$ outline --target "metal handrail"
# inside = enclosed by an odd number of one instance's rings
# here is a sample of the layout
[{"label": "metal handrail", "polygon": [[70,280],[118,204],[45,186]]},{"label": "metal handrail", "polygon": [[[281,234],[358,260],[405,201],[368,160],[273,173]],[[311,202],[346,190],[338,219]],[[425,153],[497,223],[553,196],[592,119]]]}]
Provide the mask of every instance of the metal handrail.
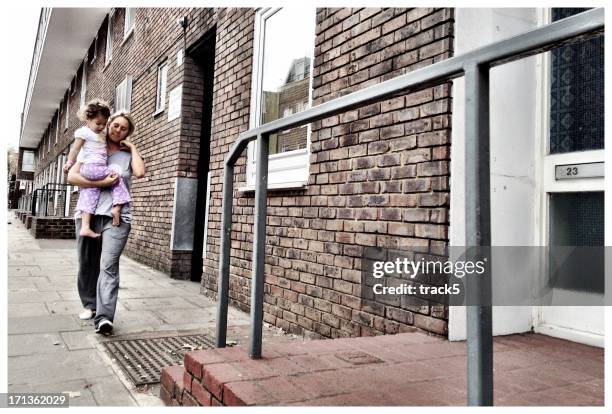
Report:
[{"label": "metal handrail", "polygon": [[[332,100],[299,113],[266,124],[240,134],[227,155],[224,166],[216,339],[216,347],[226,346],[229,280],[234,164],[250,141],[257,140],[256,184],[251,302],[251,330],[249,354],[254,360],[261,357],[261,338],[263,314],[265,236],[268,171],[268,137],[273,133],[313,122],[369,104],[412,92],[465,76],[466,104],[465,112],[466,136],[465,172],[466,178],[466,246],[491,246],[489,131],[489,72],[492,67],[521,59],[590,37],[602,35],[604,28],[604,10],[599,7],[504,40],[462,54]],[[467,306],[468,400],[469,405],[493,405],[493,377],[492,312],[490,306]],[[491,297],[491,286],[485,282],[470,285],[479,296]]]},{"label": "metal handrail", "polygon": [[59,215],[55,214],[54,216],[66,217],[66,205],[68,201],[68,196],[70,189],[70,185],[65,183],[56,183],[46,183],[43,187],[35,189],[31,194],[30,206],[29,210],[32,216],[47,216],[49,212],[49,203],[52,198],[55,198],[54,205],[59,197],[59,196],[63,195],[62,200],[63,203],[62,208],[63,213]]}]

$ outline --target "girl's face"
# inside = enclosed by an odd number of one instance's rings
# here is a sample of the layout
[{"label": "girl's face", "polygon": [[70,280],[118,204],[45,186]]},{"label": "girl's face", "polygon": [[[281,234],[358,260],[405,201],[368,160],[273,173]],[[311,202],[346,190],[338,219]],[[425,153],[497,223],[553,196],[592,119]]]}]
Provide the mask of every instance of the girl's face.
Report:
[{"label": "girl's face", "polygon": [[86,121],[86,125],[93,131],[98,134],[101,133],[106,125],[108,118],[104,117],[102,114],[98,114],[96,117],[89,119]]},{"label": "girl's face", "polygon": [[109,123],[108,128],[108,136],[113,142],[118,143],[123,140],[126,139],[129,134],[130,125],[127,119],[121,116],[118,116]]}]

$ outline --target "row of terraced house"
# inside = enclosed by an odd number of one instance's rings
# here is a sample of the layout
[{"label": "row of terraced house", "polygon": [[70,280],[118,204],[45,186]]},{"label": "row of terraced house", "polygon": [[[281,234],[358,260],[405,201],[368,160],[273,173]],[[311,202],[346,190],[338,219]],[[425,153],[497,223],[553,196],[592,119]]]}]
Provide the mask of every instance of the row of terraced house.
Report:
[{"label": "row of terraced house", "polygon": [[[71,218],[78,189],[67,184],[62,169],[76,129],[82,125],[75,112],[91,98],[105,99],[116,110],[129,110],[137,123],[133,140],[146,162],[147,174],[132,184],[134,218],[126,252],[129,257],[167,273],[168,277],[200,281],[202,295],[216,297],[219,260],[223,164],[230,147],[241,132],[497,41],[577,13],[580,9],[326,8],[55,8],[42,10],[23,115],[19,169],[27,191],[19,204],[20,214],[40,237],[74,237]],[[359,108],[304,126],[287,130],[270,137],[264,321],[287,331],[312,337],[345,337],[405,332],[416,328],[457,340],[465,337],[465,309],[453,307],[381,302],[362,296],[362,254],[366,247],[404,249],[424,245],[433,250],[464,243],[463,80],[456,80]],[[494,69],[491,76],[491,156],[492,232],[494,245],[552,245],[558,233],[594,244],[603,243],[603,175],[585,181],[557,181],[547,172],[551,165],[603,162],[603,39],[592,39]],[[231,241],[230,304],[242,310],[249,309],[256,154],[251,144],[236,164]],[[555,312],[537,307],[503,307],[495,310],[495,334],[535,330],[603,347],[603,311],[599,308]]]}]

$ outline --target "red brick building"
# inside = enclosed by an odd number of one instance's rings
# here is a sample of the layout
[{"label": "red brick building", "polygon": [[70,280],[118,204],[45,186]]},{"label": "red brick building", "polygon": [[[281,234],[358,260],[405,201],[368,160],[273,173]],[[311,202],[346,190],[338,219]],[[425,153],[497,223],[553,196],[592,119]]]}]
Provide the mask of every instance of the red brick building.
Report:
[{"label": "red brick building", "polygon": [[[30,81],[21,147],[36,149],[35,187],[65,179],[60,172],[75,129],[81,125],[74,113],[87,100],[96,96],[131,111],[138,125],[132,139],[146,159],[147,177],[133,181],[134,219],[126,255],[168,273],[170,277],[201,281],[201,293],[214,297],[217,290],[223,161],[239,132],[454,56],[455,32],[455,9],[414,8],[312,9],[310,13],[288,9],[118,8],[114,9],[44,9],[38,34],[47,32],[48,42],[66,42],[59,28],[76,16],[87,24],[75,28],[65,56],[53,57],[44,50],[36,50],[33,69],[39,77]],[[358,336],[402,332],[414,327],[445,336],[448,332],[448,308],[440,306],[391,306],[363,299],[361,292],[361,259],[364,247],[444,249],[449,243],[450,209],[452,84],[447,83],[340,114],[271,138],[267,230],[264,320],[287,331],[312,337]],[[254,197],[254,150],[250,146],[236,166],[231,253],[230,304],[244,310],[249,308]],[[64,85],[53,112],[36,100],[36,92],[46,81]]]}]

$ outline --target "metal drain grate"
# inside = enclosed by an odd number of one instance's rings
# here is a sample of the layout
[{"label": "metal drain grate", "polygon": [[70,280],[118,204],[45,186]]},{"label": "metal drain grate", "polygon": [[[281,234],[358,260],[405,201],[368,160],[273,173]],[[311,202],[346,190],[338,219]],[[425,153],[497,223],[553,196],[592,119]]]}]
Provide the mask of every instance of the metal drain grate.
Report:
[{"label": "metal drain grate", "polygon": [[105,342],[105,346],[136,386],[159,383],[163,366],[182,365],[185,353],[196,349],[210,349],[215,347],[213,338],[207,335],[188,335],[184,336],[115,340]]}]

